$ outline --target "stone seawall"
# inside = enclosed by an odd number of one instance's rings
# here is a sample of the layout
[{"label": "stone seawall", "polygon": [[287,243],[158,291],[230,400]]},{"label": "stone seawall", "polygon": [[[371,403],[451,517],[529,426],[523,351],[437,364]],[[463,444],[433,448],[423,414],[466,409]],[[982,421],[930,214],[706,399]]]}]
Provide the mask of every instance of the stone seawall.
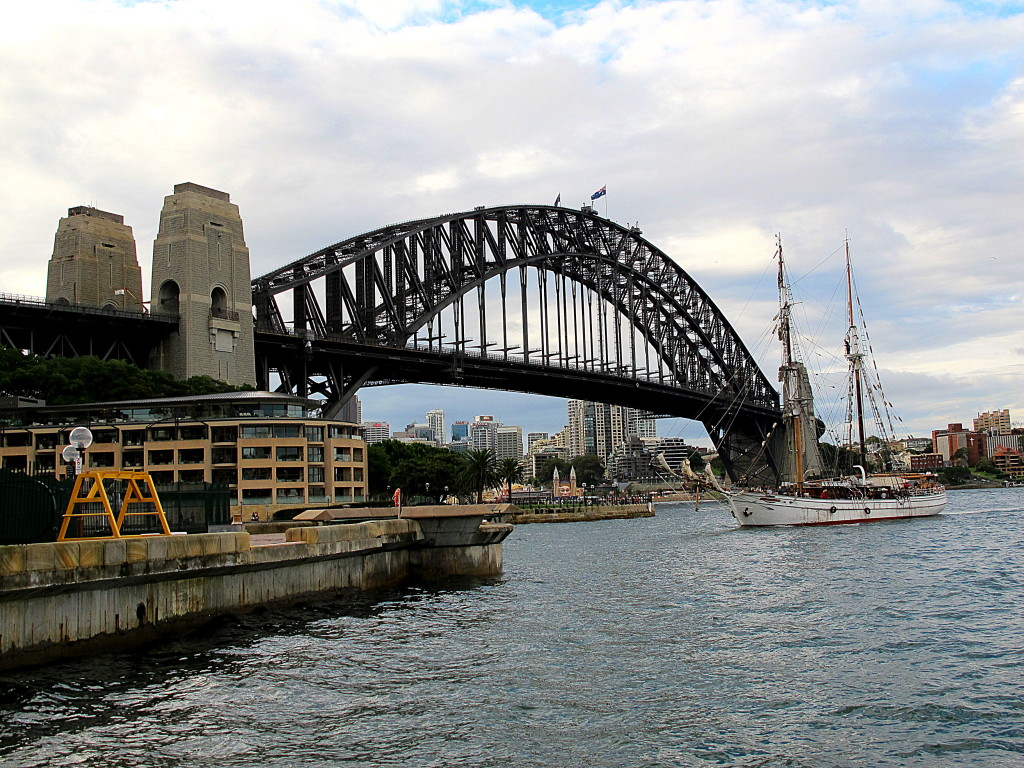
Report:
[{"label": "stone seawall", "polygon": [[424,532],[417,520],[395,519],[351,524],[287,529],[283,542],[253,547],[249,533],[240,532],[0,546],[0,670],[78,655],[132,646],[166,634],[191,628],[219,615],[248,611],[258,606],[347,589],[366,590],[390,586],[406,580],[461,575],[490,576],[502,573],[502,541],[512,526],[491,524],[483,545],[471,540],[463,546],[424,547]]},{"label": "stone seawall", "polygon": [[606,505],[563,507],[556,507],[540,510],[518,510],[509,515],[508,521],[513,524],[576,522],[653,517],[656,513],[646,504],[629,504],[627,505]]}]

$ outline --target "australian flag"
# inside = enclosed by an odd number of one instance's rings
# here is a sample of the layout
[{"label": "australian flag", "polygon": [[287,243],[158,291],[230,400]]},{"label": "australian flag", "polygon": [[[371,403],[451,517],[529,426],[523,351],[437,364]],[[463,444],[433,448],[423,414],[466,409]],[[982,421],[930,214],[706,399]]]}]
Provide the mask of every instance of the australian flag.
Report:
[{"label": "australian flag", "polygon": [[600,198],[601,197],[606,195],[606,186],[604,186],[600,189],[591,195],[591,199],[592,201]]},{"label": "australian flag", "polygon": [[558,193],[554,202],[554,206],[557,207],[561,204],[560,203],[561,198],[560,193]]}]

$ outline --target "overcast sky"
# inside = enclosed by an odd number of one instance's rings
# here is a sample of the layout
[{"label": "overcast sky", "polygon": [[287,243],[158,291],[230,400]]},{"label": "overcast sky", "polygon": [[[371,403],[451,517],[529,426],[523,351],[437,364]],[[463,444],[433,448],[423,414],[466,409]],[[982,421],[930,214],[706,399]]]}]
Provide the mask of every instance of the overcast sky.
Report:
[{"label": "overcast sky", "polygon": [[[42,296],[57,222],[70,206],[87,204],[124,215],[135,234],[146,287],[161,202],[177,182],[190,181],[223,190],[240,206],[255,276],[347,237],[388,224],[482,205],[554,202],[576,208],[606,184],[609,218],[641,225],[645,237],[679,262],[708,292],[775,380],[776,354],[765,333],[776,307],[771,263],[775,232],[782,232],[790,267],[813,324],[835,289],[843,239],[849,233],[861,296],[889,397],[914,435],[1000,407],[1024,421],[1024,278],[1021,270],[1024,213],[1024,2],[930,0],[606,2],[449,2],[434,0],[92,2],[39,0],[7,5],[0,35],[0,255],[2,292]],[[556,399],[416,387],[363,390],[364,418],[389,421],[396,430],[442,406],[450,420],[486,413],[529,430],[557,432],[565,423],[564,403]],[[694,437],[703,431],[674,422],[662,431]]]}]

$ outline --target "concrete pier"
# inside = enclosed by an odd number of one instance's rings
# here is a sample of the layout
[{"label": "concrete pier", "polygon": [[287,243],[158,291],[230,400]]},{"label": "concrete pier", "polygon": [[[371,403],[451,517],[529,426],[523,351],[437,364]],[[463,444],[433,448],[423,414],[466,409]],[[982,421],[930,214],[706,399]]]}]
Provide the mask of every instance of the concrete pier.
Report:
[{"label": "concrete pier", "polygon": [[234,532],[0,546],[0,670],[32,665],[73,656],[129,647],[169,634],[190,629],[217,616],[342,590],[370,590],[413,580],[458,576],[497,576],[502,572],[502,542],[513,526],[487,521],[475,514],[438,520],[390,519],[354,523],[287,528],[274,542],[256,546],[248,532]]}]

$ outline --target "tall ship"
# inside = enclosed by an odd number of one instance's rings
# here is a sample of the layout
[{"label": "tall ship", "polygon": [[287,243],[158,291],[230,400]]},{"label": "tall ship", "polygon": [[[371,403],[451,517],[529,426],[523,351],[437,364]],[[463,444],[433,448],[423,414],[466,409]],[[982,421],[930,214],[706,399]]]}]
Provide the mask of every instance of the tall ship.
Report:
[{"label": "tall ship", "polygon": [[[848,363],[847,448],[856,455],[853,474],[831,476],[823,461],[819,439],[825,428],[815,415],[813,394],[806,365],[800,360],[792,329],[793,294],[785,274],[780,236],[777,241],[779,303],[778,332],[782,347],[780,373],[783,401],[783,442],[779,472],[781,480],[779,488],[752,488],[726,494],[734,516],[741,526],[820,525],[860,523],[938,515],[947,503],[945,488],[930,474],[893,471],[887,450],[873,457],[880,471],[871,472],[865,432],[865,359],[854,311],[855,298],[848,240],[845,246],[847,316],[849,323],[845,341],[845,357]],[[883,395],[868,386],[868,405],[886,407]],[[883,426],[883,419],[876,415],[875,423]]]}]

